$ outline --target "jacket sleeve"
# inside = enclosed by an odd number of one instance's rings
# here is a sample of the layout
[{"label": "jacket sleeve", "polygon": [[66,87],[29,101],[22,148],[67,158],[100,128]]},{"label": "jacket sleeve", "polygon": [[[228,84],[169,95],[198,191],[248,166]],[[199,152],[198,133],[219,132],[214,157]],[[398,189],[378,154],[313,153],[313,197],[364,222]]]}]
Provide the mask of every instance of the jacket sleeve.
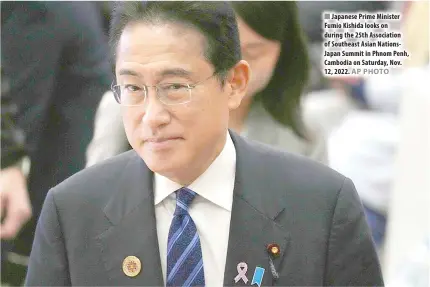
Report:
[{"label": "jacket sleeve", "polygon": [[28,269],[24,286],[71,286],[64,238],[62,231],[61,224],[52,189],[47,195],[43,207],[36,229],[34,242],[29,260]]},{"label": "jacket sleeve", "polygon": [[375,249],[365,217],[361,203],[356,190],[351,180],[346,178],[338,194],[337,202],[334,211],[330,234],[324,286],[383,286],[384,284],[377,253]]},{"label": "jacket sleeve", "polygon": [[27,149],[25,145],[25,135],[22,129],[19,128],[16,124],[16,118],[18,111],[18,106],[14,103],[10,97],[7,89],[8,85],[7,80],[2,77],[1,114],[1,169],[6,168],[15,164],[22,158],[27,155]]}]

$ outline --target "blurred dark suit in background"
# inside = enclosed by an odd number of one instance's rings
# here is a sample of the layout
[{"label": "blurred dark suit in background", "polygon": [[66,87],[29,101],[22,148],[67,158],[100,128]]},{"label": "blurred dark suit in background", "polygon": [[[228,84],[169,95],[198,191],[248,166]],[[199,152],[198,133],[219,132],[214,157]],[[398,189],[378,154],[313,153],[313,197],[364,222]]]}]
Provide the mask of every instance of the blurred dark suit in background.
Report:
[{"label": "blurred dark suit in background", "polygon": [[85,161],[85,150],[92,136],[95,110],[103,93],[109,89],[112,78],[107,58],[107,39],[104,31],[99,7],[93,2],[1,2],[2,19],[1,38],[2,71],[9,81],[9,91],[12,101],[19,108],[14,120],[25,133],[31,166],[28,182],[28,188],[33,209],[33,217],[14,242],[14,252],[27,256],[30,251],[36,222],[46,195],[49,189],[84,167]]}]

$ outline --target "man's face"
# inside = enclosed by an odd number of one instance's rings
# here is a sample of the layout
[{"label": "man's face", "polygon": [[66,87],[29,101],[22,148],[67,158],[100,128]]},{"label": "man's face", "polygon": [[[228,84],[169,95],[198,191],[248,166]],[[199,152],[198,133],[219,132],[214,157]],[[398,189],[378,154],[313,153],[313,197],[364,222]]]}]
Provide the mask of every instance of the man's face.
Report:
[{"label": "man's face", "polygon": [[204,57],[205,37],[195,29],[179,25],[169,24],[158,24],[134,23],[128,25],[122,33],[117,49],[116,68],[117,85],[151,86],[175,83],[192,85],[204,81],[191,90],[191,101],[185,104],[173,105],[164,105],[157,96],[155,88],[149,87],[145,105],[129,107],[123,107],[123,120],[128,140],[133,148],[142,158],[151,170],[177,181],[184,177],[188,173],[195,171],[202,166],[208,167],[223,147],[228,126],[229,110],[240,105],[240,100],[232,91],[232,86],[229,81],[223,87],[216,76],[212,77],[214,70],[213,65]]}]

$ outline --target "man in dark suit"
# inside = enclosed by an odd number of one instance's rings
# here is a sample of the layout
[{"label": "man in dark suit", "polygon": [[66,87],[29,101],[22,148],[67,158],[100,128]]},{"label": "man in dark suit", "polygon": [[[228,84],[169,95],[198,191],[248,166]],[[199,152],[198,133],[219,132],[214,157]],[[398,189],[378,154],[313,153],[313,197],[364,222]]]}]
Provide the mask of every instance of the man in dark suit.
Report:
[{"label": "man in dark suit", "polygon": [[112,17],[111,35],[117,83],[112,87],[117,101],[122,106],[125,131],[133,150],[91,167],[73,176],[49,191],[38,225],[25,285],[57,286],[62,285],[170,286],[301,285],[344,285],[376,286],[383,285],[379,263],[355,188],[350,180],[322,165],[245,139],[228,130],[229,111],[238,107],[246,92],[250,73],[249,65],[241,59],[238,32],[234,13],[229,4],[221,2],[123,2],[116,9]]},{"label": "man in dark suit", "polygon": [[18,109],[12,120],[24,131],[26,142],[26,154],[32,163],[28,179],[28,188],[33,210],[34,217],[15,241],[15,252],[29,256],[35,228],[48,189],[85,167],[85,150],[92,136],[92,126],[96,108],[102,95],[108,90],[112,80],[107,54],[108,48],[107,38],[103,31],[100,13],[95,3],[85,2],[2,2],[2,27],[1,31],[2,49],[2,69],[9,82],[9,93],[11,101]]},{"label": "man in dark suit", "polygon": [[14,105],[9,93],[9,81],[3,74],[2,69],[1,88],[1,155],[0,186],[1,222],[0,228],[1,248],[2,284],[4,280],[4,274],[10,270],[5,266],[9,266],[8,255],[13,246],[9,240],[15,237],[24,224],[31,218],[31,206],[27,189],[26,178],[26,161],[25,157],[26,153],[25,140],[24,134],[14,121],[17,111],[16,105]]}]

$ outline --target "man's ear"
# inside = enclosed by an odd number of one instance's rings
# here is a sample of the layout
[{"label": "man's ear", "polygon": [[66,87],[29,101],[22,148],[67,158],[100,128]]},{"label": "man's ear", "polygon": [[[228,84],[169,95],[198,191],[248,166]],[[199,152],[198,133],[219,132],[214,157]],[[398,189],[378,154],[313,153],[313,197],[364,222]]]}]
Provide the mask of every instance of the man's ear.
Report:
[{"label": "man's ear", "polygon": [[249,82],[251,75],[251,70],[249,64],[245,60],[241,60],[230,70],[227,76],[226,80],[229,87],[228,89],[229,97],[228,101],[229,109],[233,110],[239,107],[243,98],[246,94]]}]

